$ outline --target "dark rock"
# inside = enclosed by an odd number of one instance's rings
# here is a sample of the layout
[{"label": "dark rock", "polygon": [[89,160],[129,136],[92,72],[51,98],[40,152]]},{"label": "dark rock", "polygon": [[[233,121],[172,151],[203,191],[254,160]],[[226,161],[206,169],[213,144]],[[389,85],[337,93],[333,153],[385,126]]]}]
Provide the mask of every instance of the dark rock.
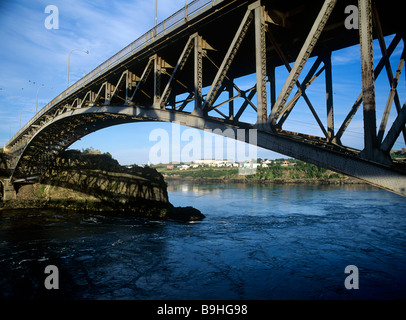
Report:
[{"label": "dark rock", "polygon": [[166,216],[170,219],[172,219],[184,221],[199,221],[204,219],[206,217],[197,209],[189,206],[187,207],[174,207],[169,210]]}]

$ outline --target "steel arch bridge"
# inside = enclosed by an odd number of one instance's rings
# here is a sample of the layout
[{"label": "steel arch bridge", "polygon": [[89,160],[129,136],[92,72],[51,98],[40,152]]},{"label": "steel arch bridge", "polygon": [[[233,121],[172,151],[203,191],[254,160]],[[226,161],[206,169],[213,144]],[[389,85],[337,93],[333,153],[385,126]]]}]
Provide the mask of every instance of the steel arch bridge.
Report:
[{"label": "steel arch bridge", "polygon": [[[256,130],[256,144],[261,147],[352,176],[379,187],[406,196],[406,164],[390,158],[390,152],[398,138],[406,141],[406,103],[401,103],[397,88],[404,67],[405,51],[405,32],[401,14],[395,2],[389,7],[388,1],[373,0],[317,0],[310,3],[303,0],[195,0],[119,52],[59,95],[34,116],[4,147],[11,157],[12,182],[28,181],[42,176],[57,155],[79,139],[93,132],[110,126],[139,121],[158,121],[173,122],[199,129],[219,129],[220,134],[233,130],[246,129],[246,135],[234,135],[249,144],[249,130]],[[362,91],[352,106],[335,105],[333,101],[332,51],[360,44],[360,68],[362,76]],[[283,129],[299,99],[304,100],[322,135],[315,136]],[[344,145],[341,139],[362,104],[364,130],[364,148],[360,150]],[[385,71],[389,82],[387,103],[378,126],[375,97],[375,79]],[[326,96],[323,115],[312,103],[306,91],[322,73],[325,79],[321,86]],[[358,10],[359,28],[349,30],[345,27],[346,9],[350,5]],[[276,92],[275,68],[286,68],[287,75],[280,93]],[[251,74],[256,80],[251,88],[243,90],[236,83],[236,79]],[[383,58],[375,65],[372,45],[374,39],[378,39]],[[389,59],[399,47],[403,52],[394,73]],[[347,114],[340,127],[335,126],[336,110]],[[256,119],[249,122],[243,120],[248,110],[255,113]],[[396,116],[393,122],[388,121],[393,104],[396,109]],[[384,37],[392,34],[392,41],[387,48]]]}]

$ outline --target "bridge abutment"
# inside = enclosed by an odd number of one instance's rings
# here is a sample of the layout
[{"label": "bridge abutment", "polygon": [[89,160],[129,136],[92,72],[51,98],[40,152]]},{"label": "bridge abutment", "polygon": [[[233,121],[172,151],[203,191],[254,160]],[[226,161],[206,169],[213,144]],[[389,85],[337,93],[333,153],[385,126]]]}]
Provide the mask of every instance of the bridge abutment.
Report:
[{"label": "bridge abutment", "polygon": [[2,195],[1,201],[2,200],[3,201],[16,200],[16,196],[17,194],[13,184],[9,179],[3,179],[0,181],[1,187],[0,187]]}]

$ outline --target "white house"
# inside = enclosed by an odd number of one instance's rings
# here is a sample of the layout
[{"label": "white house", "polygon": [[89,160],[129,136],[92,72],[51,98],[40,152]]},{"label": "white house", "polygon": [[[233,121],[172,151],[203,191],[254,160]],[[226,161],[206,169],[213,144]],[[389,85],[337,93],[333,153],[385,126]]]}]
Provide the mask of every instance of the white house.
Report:
[{"label": "white house", "polygon": [[194,163],[196,164],[203,165],[207,165],[213,167],[217,167],[234,166],[234,162],[233,160],[225,159],[202,159],[198,160],[195,160]]}]

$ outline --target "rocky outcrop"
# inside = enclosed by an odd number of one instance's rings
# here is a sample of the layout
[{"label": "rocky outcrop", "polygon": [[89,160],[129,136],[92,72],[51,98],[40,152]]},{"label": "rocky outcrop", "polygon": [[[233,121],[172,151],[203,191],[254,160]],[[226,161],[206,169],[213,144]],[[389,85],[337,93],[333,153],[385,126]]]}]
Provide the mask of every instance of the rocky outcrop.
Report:
[{"label": "rocky outcrop", "polygon": [[136,216],[165,219],[174,219],[187,221],[204,219],[204,215],[196,209],[190,207],[186,208],[176,208],[169,202],[166,183],[162,175],[152,168],[135,166],[131,168],[124,167],[108,155],[83,154],[79,151],[65,151],[52,165],[39,183],[18,185],[15,186],[17,192],[16,200],[4,202],[2,208],[58,208],[70,210],[81,210],[111,212],[131,214]]},{"label": "rocky outcrop", "polygon": [[[102,202],[111,203],[125,207],[131,204],[142,201],[155,202],[164,205],[169,203],[166,185],[163,176],[154,169],[147,167],[144,168],[136,166],[131,168],[120,166],[118,162],[107,155],[101,155],[83,154],[77,151],[64,152],[65,153],[56,160],[45,176],[43,182],[51,186],[60,187],[74,190],[96,198]],[[48,197],[56,196],[55,190],[52,192],[45,192],[44,195]]]},{"label": "rocky outcrop", "polygon": [[8,171],[7,166],[8,158],[6,154],[2,152],[0,152],[0,177],[6,177],[10,175],[9,170]]}]

